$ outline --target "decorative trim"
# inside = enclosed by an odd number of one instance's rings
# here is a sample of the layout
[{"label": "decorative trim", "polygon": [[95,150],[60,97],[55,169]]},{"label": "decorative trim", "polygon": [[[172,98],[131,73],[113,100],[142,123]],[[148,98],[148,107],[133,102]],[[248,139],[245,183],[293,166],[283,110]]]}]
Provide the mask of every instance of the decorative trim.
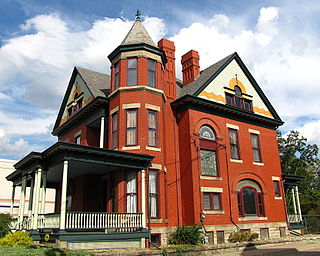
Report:
[{"label": "decorative trim", "polygon": [[160,112],[158,111],[160,111],[160,107],[158,106],[153,105],[146,103],[145,104],[145,108],[156,111]]},{"label": "decorative trim", "polygon": [[140,149],[140,145],[136,146],[130,146],[122,147],[122,150],[139,150]]},{"label": "decorative trim", "polygon": [[119,110],[119,106],[117,106],[110,111],[110,115],[112,115],[118,111]]},{"label": "decorative trim", "polygon": [[111,93],[108,97],[109,98],[110,98],[114,95],[119,92],[126,91],[145,91],[157,94],[163,96],[164,101],[166,101],[166,96],[164,92],[165,91],[148,86],[141,85],[138,85],[134,86],[130,86],[120,87]]},{"label": "decorative trim", "polygon": [[225,214],[224,210],[204,210],[203,213],[206,214]]},{"label": "decorative trim", "polygon": [[226,122],[226,127],[229,128],[237,130],[239,130],[239,126],[233,124],[227,123]]},{"label": "decorative trim", "polygon": [[161,152],[161,148],[152,147],[148,146],[146,146],[146,149],[149,150],[154,151]]},{"label": "decorative trim", "polygon": [[201,192],[216,192],[221,193],[223,192],[223,188],[215,187],[201,187]]},{"label": "decorative trim", "polygon": [[281,178],[276,176],[272,176],[272,180],[275,181],[280,181],[281,179]]},{"label": "decorative trim", "polygon": [[243,163],[243,160],[239,159],[230,159],[230,162],[237,163]]},{"label": "decorative trim", "polygon": [[260,166],[264,166],[264,163],[260,162],[253,162],[253,165]]},{"label": "decorative trim", "polygon": [[246,94],[242,94],[242,97],[245,99],[252,100],[253,98],[254,97]]},{"label": "decorative trim", "polygon": [[274,199],[277,200],[282,200],[282,197],[280,196],[281,197],[275,196]]},{"label": "decorative trim", "polygon": [[222,88],[224,89],[224,92],[235,95],[235,91],[227,87]]},{"label": "decorative trim", "polygon": [[260,131],[252,129],[248,129],[249,133],[254,134],[255,134],[259,135],[260,133]]},{"label": "decorative trim", "polygon": [[162,165],[160,164],[151,163],[151,164],[150,168],[152,169],[156,169],[161,170],[162,169]]},{"label": "decorative trim", "polygon": [[141,103],[131,103],[129,104],[122,104],[122,109],[126,109],[139,108],[141,107]]},{"label": "decorative trim", "polygon": [[208,176],[202,176],[201,174],[200,179],[205,180],[209,180],[222,181],[222,177]]},{"label": "decorative trim", "polygon": [[264,220],[268,220],[268,219],[267,217],[251,216],[245,216],[247,217],[242,217],[238,218],[238,221],[251,221]]}]

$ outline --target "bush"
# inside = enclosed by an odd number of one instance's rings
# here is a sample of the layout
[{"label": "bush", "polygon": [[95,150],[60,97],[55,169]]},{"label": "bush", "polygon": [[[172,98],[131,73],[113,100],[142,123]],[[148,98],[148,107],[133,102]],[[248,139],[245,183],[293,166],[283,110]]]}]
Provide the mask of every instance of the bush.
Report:
[{"label": "bush", "polygon": [[0,247],[25,247],[30,246],[33,242],[33,240],[28,232],[20,231],[19,231],[12,233],[8,233],[5,237],[0,239]]},{"label": "bush", "polygon": [[251,231],[238,231],[230,234],[229,239],[230,242],[243,242],[252,241],[258,238],[260,236],[256,233],[251,233]]},{"label": "bush", "polygon": [[186,225],[182,226],[178,226],[175,230],[175,231],[170,234],[169,243],[172,244],[188,244],[195,245],[201,243],[203,236],[202,228],[200,225],[188,226],[184,226]]},{"label": "bush", "polygon": [[4,236],[10,232],[10,225],[13,220],[13,217],[9,214],[0,214],[0,238],[4,237]]}]

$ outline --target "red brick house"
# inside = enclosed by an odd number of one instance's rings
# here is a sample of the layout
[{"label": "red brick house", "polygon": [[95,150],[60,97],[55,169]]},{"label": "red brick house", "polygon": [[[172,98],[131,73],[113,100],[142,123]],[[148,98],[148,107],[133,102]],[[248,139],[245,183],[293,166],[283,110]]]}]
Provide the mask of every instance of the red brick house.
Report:
[{"label": "red brick house", "polygon": [[[176,79],[174,42],[162,38],[156,46],[138,17],[122,43],[108,57],[111,63],[111,76],[76,67],[73,71],[52,134],[58,137],[58,142],[42,152],[32,152],[15,165],[16,171],[6,178],[21,188],[22,195],[29,186],[34,199],[29,217],[20,213],[17,228],[31,230],[34,239],[53,239],[62,246],[70,248],[143,247],[150,234],[153,243],[167,244],[168,235],[177,225],[192,225],[202,223],[212,242],[217,243],[225,242],[231,232],[241,229],[249,229],[260,234],[261,238],[286,236],[287,223],[280,164],[275,129],[283,123],[265,95],[236,52],[200,72],[199,54],[193,49],[181,57],[183,81]],[[55,213],[43,215],[38,206],[48,187],[56,189]],[[23,195],[19,202],[23,213],[24,201]]]}]

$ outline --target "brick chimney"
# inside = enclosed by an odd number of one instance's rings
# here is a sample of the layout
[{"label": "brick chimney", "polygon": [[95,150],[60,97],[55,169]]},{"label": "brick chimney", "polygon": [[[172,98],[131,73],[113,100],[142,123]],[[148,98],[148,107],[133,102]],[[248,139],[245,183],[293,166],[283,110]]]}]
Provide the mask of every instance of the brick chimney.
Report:
[{"label": "brick chimney", "polygon": [[167,62],[165,66],[164,81],[164,88],[165,94],[169,99],[174,100],[176,97],[176,83],[175,62],[175,47],[174,42],[164,38],[158,42],[158,47],[165,52],[166,58],[167,58]]},{"label": "brick chimney", "polygon": [[190,51],[183,55],[181,59],[182,68],[183,78],[183,85],[186,85],[195,80],[195,79],[200,73],[199,59],[199,55],[197,51],[193,50],[190,50]]}]

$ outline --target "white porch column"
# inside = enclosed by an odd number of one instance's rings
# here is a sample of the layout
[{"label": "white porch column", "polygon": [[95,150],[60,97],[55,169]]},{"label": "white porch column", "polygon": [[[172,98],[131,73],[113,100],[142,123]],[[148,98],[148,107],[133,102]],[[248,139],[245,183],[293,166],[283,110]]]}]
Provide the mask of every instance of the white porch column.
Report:
[{"label": "white porch column", "polygon": [[146,172],[145,170],[141,170],[141,196],[142,214],[142,224],[143,228],[146,228],[146,216],[147,218],[146,211]]},{"label": "white porch column", "polygon": [[34,179],[36,178],[32,178],[31,181],[31,183],[29,195],[29,201],[28,212],[28,216],[31,217],[33,213],[34,209],[34,204],[33,206],[34,202],[33,198],[34,194]]},{"label": "white porch column", "polygon": [[62,184],[61,201],[60,220],[60,230],[64,230],[66,226],[66,206],[67,199],[66,201],[67,193],[67,188],[68,170],[68,162],[66,159],[63,164],[63,175]]},{"label": "white porch column", "polygon": [[45,212],[46,195],[46,189],[47,173],[45,170],[42,174],[42,197],[41,202],[42,200],[41,205],[41,213],[44,214]]},{"label": "white porch column", "polygon": [[36,171],[35,182],[35,186],[34,205],[34,212],[32,224],[32,229],[37,229],[38,220],[39,208],[40,190],[41,183],[41,179],[42,169],[40,168]]},{"label": "white porch column", "polygon": [[297,220],[297,209],[295,196],[295,192],[294,188],[291,189],[293,204],[294,213],[295,217],[295,220]]},{"label": "white porch column", "polygon": [[302,216],[300,202],[298,187],[299,186],[295,186],[296,197],[297,205],[297,211],[299,215],[299,220],[302,221]]},{"label": "white porch column", "polygon": [[10,210],[10,215],[13,215],[14,203],[15,196],[15,192],[16,186],[14,185],[13,184],[12,189],[11,201]]},{"label": "white porch column", "polygon": [[100,148],[103,148],[104,146],[104,138],[105,122],[105,117],[101,117],[100,132]]},{"label": "white porch column", "polygon": [[26,178],[24,175],[22,178],[22,183],[20,196],[19,211],[19,223],[22,223],[24,214],[25,201],[26,189]]}]

